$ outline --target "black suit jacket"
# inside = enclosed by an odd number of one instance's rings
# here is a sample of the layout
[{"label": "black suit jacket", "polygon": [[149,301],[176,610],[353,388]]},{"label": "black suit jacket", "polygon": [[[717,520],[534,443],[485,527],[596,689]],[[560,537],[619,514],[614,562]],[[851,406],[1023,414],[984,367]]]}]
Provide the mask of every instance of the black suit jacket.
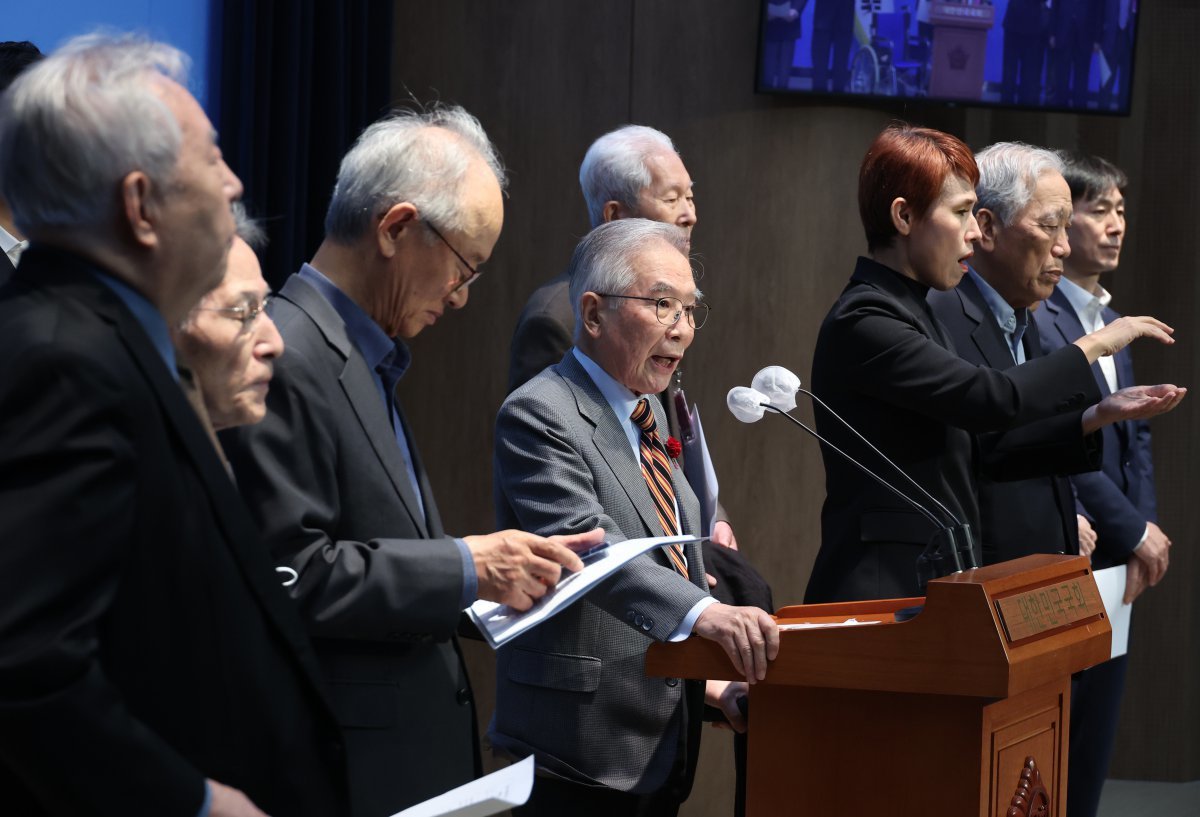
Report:
[{"label": "black suit jacket", "polygon": [[[977,367],[957,357],[953,344],[925,301],[927,288],[867,258],[860,258],[850,282],[823,322],[814,353],[813,390],[958,517],[979,531],[979,514],[972,465],[972,432],[997,431],[1060,413],[1080,411],[1095,388],[1085,355],[1073,346],[1006,372]],[[915,562],[936,529],[927,519],[824,447],[827,495],[822,511],[822,542],[804,600],[811,602],[911,596],[918,592]],[[818,429],[834,444],[890,477],[891,471],[819,408],[816,413]],[[932,505],[892,475],[893,483],[925,505]]]},{"label": "black suit jacket", "polygon": [[140,324],[85,260],[34,245],[0,295],[0,524],[5,540],[0,552],[0,801],[9,814],[103,815],[148,814],[194,817],[201,804],[205,776],[241,789],[272,815],[336,815],[348,812],[346,777],[339,732],[321,690],[316,664],[302,627],[207,436]]},{"label": "black suit jacket", "polygon": [[276,365],[263,422],[221,433],[241,490],[261,526],[274,559],[295,569],[301,578],[290,590],[303,613],[332,693],[335,712],[346,733],[355,817],[383,817],[470,780],[479,769],[476,730],[470,684],[452,636],[459,621],[463,578],[461,555],[452,539],[446,536],[411,433],[409,439],[425,511],[422,515],[386,407],[367,362],[350,339],[341,316],[310,283],[293,274],[271,304],[271,314],[287,346]]},{"label": "black suit jacket", "polygon": [[[1081,410],[1024,425],[1014,430],[976,435],[977,492],[980,509],[980,527],[976,534],[982,545],[983,564],[992,564],[1035,553],[1078,553],[1078,532],[1073,495],[1066,474],[1095,469],[1100,465],[1100,433],[1084,436],[1081,432]],[[958,287],[946,292],[930,292],[927,299],[936,317],[944,324],[959,356],[971,364],[1005,370],[1016,366],[1000,327],[973,278],[965,275]],[[1023,341],[1027,362],[1043,356],[1036,325],[1031,317]],[[1041,474],[1018,479],[1004,479],[1014,474]],[[1087,397],[1091,403],[1099,399],[1097,391]]]}]

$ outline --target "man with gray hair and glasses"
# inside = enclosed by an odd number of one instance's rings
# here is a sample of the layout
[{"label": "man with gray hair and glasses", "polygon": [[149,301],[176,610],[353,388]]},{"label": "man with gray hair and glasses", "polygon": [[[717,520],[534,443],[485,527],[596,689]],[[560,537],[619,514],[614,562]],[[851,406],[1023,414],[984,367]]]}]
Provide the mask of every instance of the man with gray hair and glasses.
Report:
[{"label": "man with gray hair and glasses", "polygon": [[480,771],[473,698],[454,635],[462,610],[480,597],[527,610],[567,570],[583,568],[570,546],[587,547],[600,541],[602,532],[548,539],[513,530],[460,538],[446,536],[416,443],[399,403],[397,385],[411,361],[407,341],[465,302],[502,229],[505,173],[481,123],[460,107],[398,112],[368,127],[343,159],[326,217],[326,236],[312,260],[286,281],[269,308],[289,351],[276,362],[264,422],[221,433],[241,491],[258,519],[276,562],[299,574],[290,591],[308,623],[347,741],[355,816],[382,817],[468,781]]},{"label": "man with gray hair and glasses", "polygon": [[[536,755],[540,777],[521,815],[674,815],[691,790],[703,700],[719,707],[738,730],[746,727],[737,703],[747,684],[761,680],[778,650],[778,628],[761,608],[724,605],[708,594],[701,547],[694,544],[663,547],[635,559],[581,601],[498,651],[496,716],[488,733],[494,747],[511,756]],[[510,395],[497,419],[494,488],[498,522],[543,533],[606,530],[611,541],[700,532],[700,507],[664,438],[666,414],[655,396],[665,388],[708,315],[686,254],[687,234],[676,226],[643,219],[624,219],[602,225],[580,240],[569,267],[571,299],[575,310],[575,346],[562,359]],[[747,682],[695,682],[646,677],[643,666],[647,648],[656,641],[681,640],[693,634],[718,642]]]},{"label": "man with gray hair and glasses", "polygon": [[0,294],[0,529],[0,800],[7,815],[122,815],[134,813],[189,817],[344,814],[349,802],[341,738],[300,621],[239,498],[180,389],[169,331],[222,279],[235,230],[230,206],[242,187],[222,158],[212,126],[184,85],[187,58],[172,47],[131,36],[88,35],[71,41],[20,76],[0,100],[0,177],[17,225],[32,243]]}]

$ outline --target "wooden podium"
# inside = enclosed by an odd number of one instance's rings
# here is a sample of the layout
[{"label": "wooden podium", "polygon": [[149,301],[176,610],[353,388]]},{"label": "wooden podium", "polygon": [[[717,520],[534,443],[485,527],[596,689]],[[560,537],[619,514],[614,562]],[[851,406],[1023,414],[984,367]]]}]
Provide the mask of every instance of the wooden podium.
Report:
[{"label": "wooden podium", "polygon": [[988,33],[994,23],[994,8],[991,2],[972,0],[949,2],[934,0],[930,7],[930,21],[933,28],[933,36],[929,93],[932,97],[969,100],[978,100],[982,97]]},{"label": "wooden podium", "polygon": [[[783,630],[779,655],[763,681],[751,687],[747,798],[748,817],[910,815],[1005,817],[1028,756],[1034,758],[1049,791],[1052,817],[1065,814],[1071,674],[1109,659],[1111,629],[1086,557],[1036,555],[930,582],[926,598],[785,607],[776,614],[781,627],[803,623],[829,624],[853,618],[868,625]],[[717,644],[693,637],[682,643],[652,645],[646,660],[647,675],[736,680],[740,677]],[[894,611],[924,602],[924,611],[906,622],[896,622]]]}]

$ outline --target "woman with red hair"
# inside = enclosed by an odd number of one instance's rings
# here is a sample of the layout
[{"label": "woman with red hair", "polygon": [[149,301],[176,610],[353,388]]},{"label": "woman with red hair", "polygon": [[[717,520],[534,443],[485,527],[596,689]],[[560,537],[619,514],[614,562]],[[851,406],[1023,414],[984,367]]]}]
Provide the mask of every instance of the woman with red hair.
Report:
[{"label": "woman with red hair", "polygon": [[[831,442],[877,472],[937,518],[938,524],[823,446],[827,496],[822,512],[822,544],[804,597],[808,603],[919,595],[917,561],[942,526],[979,530],[979,514],[973,478],[973,460],[973,433],[1004,430],[1064,412],[1080,412],[1101,399],[1089,365],[1146,334],[1169,343],[1170,328],[1152,318],[1137,318],[1122,325],[1115,323],[1054,353],[1004,371],[978,367],[961,360],[924,299],[930,289],[949,290],[959,283],[980,233],[973,212],[979,175],[971,150],[956,137],[934,130],[901,124],[886,128],[871,145],[859,171],[859,206],[870,257],[860,257],[850,281],[822,324],[816,345],[812,373],[813,391],[940,503],[935,504],[893,470],[825,410],[816,409],[817,428]],[[1013,446],[1013,457],[1031,458]],[[1093,431],[1085,415],[1082,433]]]}]

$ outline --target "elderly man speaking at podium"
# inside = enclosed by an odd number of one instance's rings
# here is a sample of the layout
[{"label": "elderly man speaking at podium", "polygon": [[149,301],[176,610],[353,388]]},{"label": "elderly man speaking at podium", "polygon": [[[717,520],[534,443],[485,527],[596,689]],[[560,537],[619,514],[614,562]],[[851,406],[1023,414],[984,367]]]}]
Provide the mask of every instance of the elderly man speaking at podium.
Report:
[{"label": "elderly man speaking at podium", "polygon": [[[495,480],[498,518],[532,532],[580,533],[601,527],[612,541],[698,531],[699,503],[670,456],[662,405],[650,397],[663,391],[707,314],[686,255],[686,233],[673,225],[631,218],[601,225],[579,242],[570,266],[570,295],[576,314],[575,349],[511,395],[500,411],[496,433]],[[708,595],[699,543],[658,549],[635,560],[573,607],[498,652],[496,716],[489,731],[493,746],[512,756],[536,755],[541,776],[522,815],[674,815],[690,790],[699,738],[701,685],[644,676],[645,651],[653,641],[681,640],[692,633],[719,642],[750,684],[763,678],[778,649],[778,630],[772,618],[760,609],[722,605]],[[736,703],[745,685],[711,681],[703,694],[741,730],[745,725]]]}]

